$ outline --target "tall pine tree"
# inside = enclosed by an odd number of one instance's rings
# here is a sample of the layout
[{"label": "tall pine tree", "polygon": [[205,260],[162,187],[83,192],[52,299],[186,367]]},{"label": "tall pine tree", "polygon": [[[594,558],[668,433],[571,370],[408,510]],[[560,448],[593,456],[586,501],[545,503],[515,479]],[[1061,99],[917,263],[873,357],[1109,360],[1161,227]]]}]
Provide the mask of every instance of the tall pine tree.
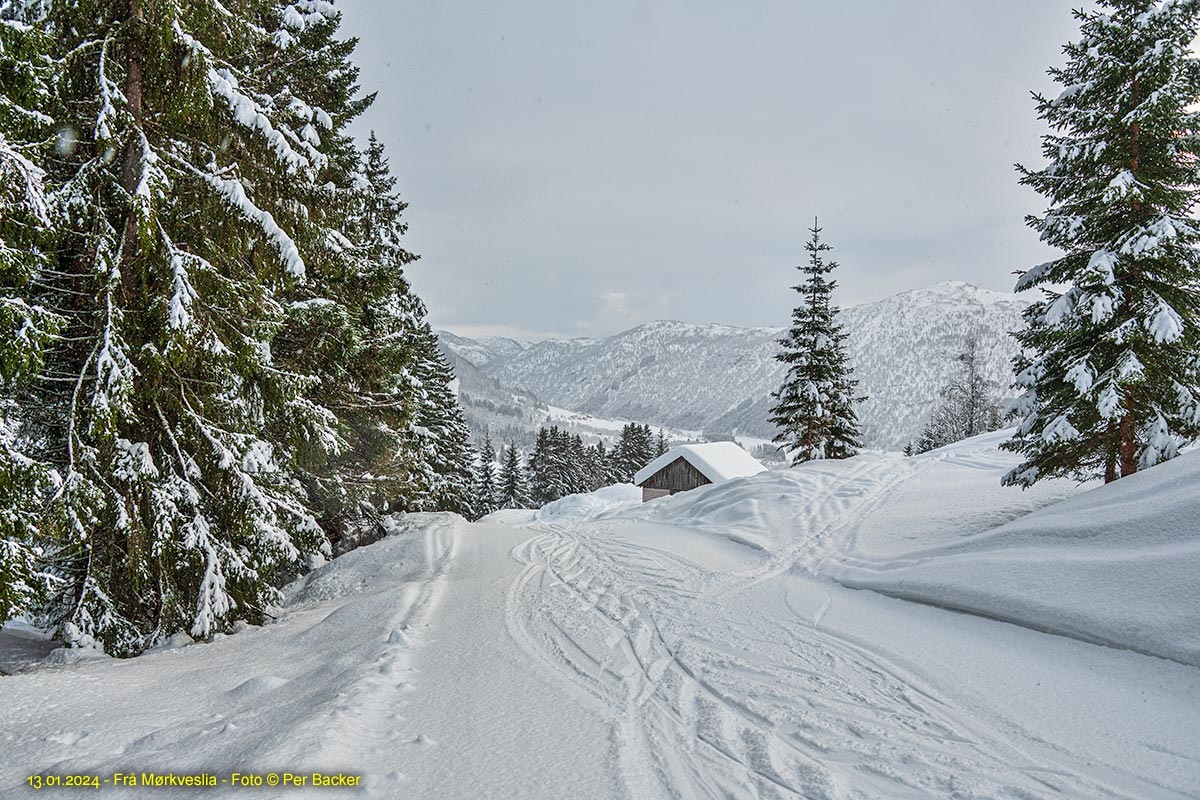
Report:
[{"label": "tall pine tree", "polygon": [[298,478],[304,462],[328,457],[346,447],[335,414],[316,399],[321,377],[273,354],[276,337],[288,322],[288,298],[322,262],[321,242],[340,225],[308,207],[336,170],[333,150],[315,131],[344,124],[278,85],[270,60],[289,31],[333,14],[324,3],[305,12],[265,0],[234,4],[60,0],[44,21],[66,70],[58,84],[61,133],[56,156],[47,162],[59,240],[55,263],[33,297],[65,318],[62,336],[46,353],[46,370],[21,399],[22,425],[38,447],[37,457],[64,477],[53,505],[65,519],[54,556],[64,587],[49,610],[63,637],[72,644],[102,643],[113,654],[130,654],[180,629],[205,638],[237,618],[259,619],[278,596],[275,584],[328,545]]},{"label": "tall pine tree", "polygon": [[1019,166],[1022,181],[1050,199],[1046,215],[1027,219],[1044,241],[1064,251],[1066,255],[1022,273],[1016,290],[1043,286],[1043,298],[1025,312],[1026,328],[1016,335],[1025,350],[1016,360],[1019,428],[1006,448],[1023,454],[1025,461],[1005,476],[1004,483],[1028,486],[1043,478],[1060,476],[1111,481],[1175,456],[1182,445],[1200,436],[1200,229],[1193,218],[1200,185],[1200,67],[1190,48],[1196,37],[1200,3],[1145,0],[1105,0],[1098,11],[1077,11],[1082,38],[1065,46],[1067,66],[1049,72],[1065,89],[1054,99],[1035,94],[1039,114],[1054,130],[1042,140],[1048,166],[1035,172]]},{"label": "tall pine tree", "polygon": [[347,131],[373,98],[360,96],[351,55],[356,42],[337,38],[339,15],[332,3],[251,0],[231,6],[151,0],[0,0],[0,469],[0,617],[26,611],[42,589],[55,590],[41,610],[70,645],[100,644],[113,655],[129,655],[181,629],[204,638],[240,619],[260,620],[278,597],[277,585],[329,550],[328,540],[390,509],[469,511],[474,456],[448,367],[403,268],[415,258],[401,246],[403,205],[375,136],[361,153]]},{"label": "tall pine tree", "polygon": [[809,254],[809,263],[798,268],[806,277],[803,283],[794,287],[804,300],[792,313],[793,324],[785,338],[779,342],[783,349],[775,358],[788,365],[783,385],[773,396],[778,402],[772,410],[771,421],[781,430],[773,441],[794,452],[793,465],[814,459],[850,457],[860,448],[859,425],[854,406],[864,398],[855,397],[856,382],[846,356],[844,342],[847,337],[838,319],[838,310],[830,301],[837,283],[827,277],[839,264],[826,260],[823,254],[832,248],[820,240],[820,229],[815,221],[805,248]]},{"label": "tall pine tree", "polygon": [[470,513],[474,454],[470,441],[470,432],[455,394],[456,379],[452,370],[439,348],[438,337],[424,317],[423,304],[419,314],[420,322],[412,333],[415,350],[412,371],[416,392],[413,422],[407,433],[406,457],[410,459],[407,492],[399,501],[399,508],[419,511],[446,510],[466,515]]},{"label": "tall pine tree", "polygon": [[337,38],[339,15],[317,5],[282,3],[281,26],[263,46],[258,78],[305,144],[325,154],[319,181],[279,187],[305,210],[293,233],[306,261],[306,280],[290,284],[281,294],[285,318],[271,345],[275,363],[309,377],[313,384],[306,396],[336,417],[337,446],[301,450],[296,471],[321,524],[332,538],[379,515],[398,492],[406,474],[397,455],[402,429],[410,422],[412,392],[407,377],[412,354],[405,327],[409,317],[409,287],[402,268],[414,259],[399,242],[407,227],[400,218],[405,206],[398,198],[382,148],[372,137],[366,153],[360,154],[345,127],[368,107],[374,96],[359,97],[358,70],[350,60],[355,41]]}]

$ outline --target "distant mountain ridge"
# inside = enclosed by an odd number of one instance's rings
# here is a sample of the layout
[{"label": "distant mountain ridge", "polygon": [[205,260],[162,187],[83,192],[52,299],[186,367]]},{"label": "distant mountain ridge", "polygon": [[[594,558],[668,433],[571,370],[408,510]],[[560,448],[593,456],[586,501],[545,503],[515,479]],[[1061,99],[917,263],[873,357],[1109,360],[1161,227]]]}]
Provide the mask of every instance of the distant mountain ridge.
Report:
[{"label": "distant mountain ridge", "polygon": [[439,331],[438,336],[444,346],[449,349],[457,356],[478,368],[482,368],[493,361],[506,358],[516,354],[529,347],[529,343],[506,337],[489,336],[474,338],[461,337],[447,331]]},{"label": "distant mountain ridge", "polygon": [[[785,369],[774,357],[784,328],[738,328],[726,325],[657,321],[600,339],[550,340],[527,345],[507,338],[473,339],[443,334],[446,347],[503,385],[522,388],[547,403],[600,417],[637,420],[684,430],[702,431],[709,439],[732,435],[769,440],[775,432],[768,419],[772,391],[778,388]],[[1018,347],[1008,332],[1022,327],[1021,314],[1030,301],[1017,296],[982,289],[963,282],[946,282],[843,309],[841,319],[850,337],[847,343],[861,392],[869,398],[858,407],[866,447],[898,450],[917,437],[955,367],[954,359],[968,333],[978,335],[986,376],[996,384],[998,400],[1010,396],[1011,361]]]}]

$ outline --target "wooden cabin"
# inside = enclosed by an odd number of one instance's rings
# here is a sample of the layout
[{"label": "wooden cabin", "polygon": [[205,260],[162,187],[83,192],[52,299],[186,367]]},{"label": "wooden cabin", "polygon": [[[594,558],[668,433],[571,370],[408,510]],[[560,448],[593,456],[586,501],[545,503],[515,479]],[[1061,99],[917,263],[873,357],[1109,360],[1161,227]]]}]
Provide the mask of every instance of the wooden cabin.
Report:
[{"label": "wooden cabin", "polygon": [[677,446],[653,461],[635,475],[633,482],[642,489],[643,502],[712,484],[721,483],[735,478],[746,477],[764,471],[765,467],[734,442],[716,442],[711,443]]}]

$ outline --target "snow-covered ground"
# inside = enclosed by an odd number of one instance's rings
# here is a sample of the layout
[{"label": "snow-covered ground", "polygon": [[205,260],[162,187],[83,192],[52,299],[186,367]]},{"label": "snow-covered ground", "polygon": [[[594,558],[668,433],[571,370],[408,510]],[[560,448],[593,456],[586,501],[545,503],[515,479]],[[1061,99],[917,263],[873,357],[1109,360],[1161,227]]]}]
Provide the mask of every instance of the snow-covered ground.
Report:
[{"label": "snow-covered ground", "polygon": [[[272,625],[127,661],[39,662],[49,645],[18,625],[0,634],[0,669],[25,671],[0,679],[0,797],[51,796],[24,788],[31,773],[338,771],[364,775],[362,790],[321,790],[319,797],[422,798],[923,798],[1200,797],[1200,678],[1196,598],[1200,595],[1200,452],[1105,488],[1046,482],[1027,492],[998,486],[1013,457],[995,450],[1003,435],[988,435],[913,459],[881,453],[764,473],[641,505],[633,487],[610,487],[593,496],[567,498],[539,512],[499,512],[474,525],[447,514],[394,518],[392,536],[334,561],[288,589],[288,602]],[[148,790],[104,788],[95,797],[142,797]],[[251,797],[251,793],[197,790],[177,797]],[[253,798],[311,796],[263,788]]]}]

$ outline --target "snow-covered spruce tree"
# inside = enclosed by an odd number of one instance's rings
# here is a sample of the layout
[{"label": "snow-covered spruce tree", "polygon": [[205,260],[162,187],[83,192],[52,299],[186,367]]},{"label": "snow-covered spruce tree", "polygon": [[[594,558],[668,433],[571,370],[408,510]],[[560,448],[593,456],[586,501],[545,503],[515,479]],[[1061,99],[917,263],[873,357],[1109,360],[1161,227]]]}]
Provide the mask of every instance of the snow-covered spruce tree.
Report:
[{"label": "snow-covered spruce tree", "polygon": [[614,460],[615,448],[606,448],[603,440],[597,443],[597,458],[600,471],[600,486],[612,485],[619,482],[614,469]]},{"label": "snow-covered spruce tree", "polygon": [[798,268],[806,277],[803,283],[794,287],[804,300],[792,313],[792,327],[779,343],[783,349],[775,358],[789,366],[783,384],[772,396],[778,401],[772,410],[771,421],[781,430],[773,441],[794,452],[793,464],[824,458],[846,458],[855,454],[860,446],[860,429],[854,405],[865,398],[855,397],[855,381],[843,346],[847,337],[838,319],[839,311],[830,301],[837,283],[826,277],[839,265],[822,255],[832,248],[820,240],[821,229],[814,220],[810,239],[804,247],[809,254],[809,263]]},{"label": "snow-covered spruce tree", "polygon": [[641,425],[634,423],[629,423],[623,426],[620,438],[612,453],[612,471],[618,482],[630,482],[636,473],[656,457],[656,450],[650,425]]},{"label": "snow-covered spruce tree", "polygon": [[601,440],[586,449],[586,470],[588,478],[588,485],[586,491],[592,491],[611,484],[608,461],[608,453],[605,443]]},{"label": "snow-covered spruce tree", "polygon": [[[921,453],[1000,428],[1004,419],[999,404],[995,401],[996,388],[982,373],[977,336],[967,336],[963,349],[956,357],[958,371],[952,380],[941,391],[941,401],[935,408],[915,446],[915,452]],[[905,455],[911,455],[914,448],[910,445]]]},{"label": "snow-covered spruce tree", "polygon": [[1027,220],[1044,241],[1067,252],[1064,256],[1022,273],[1017,291],[1043,285],[1044,298],[1025,311],[1026,328],[1015,335],[1025,350],[1016,360],[1017,387],[1023,392],[1013,407],[1021,419],[1016,436],[1004,447],[1022,454],[1026,460],[1003,478],[1006,484],[1028,486],[1042,478],[1060,476],[1111,481],[1175,456],[1182,445],[1200,436],[1200,229],[1193,218],[1200,187],[1200,114],[1193,110],[1200,97],[1200,64],[1189,48],[1196,37],[1200,3],[1144,0],[1106,0],[1099,11],[1076,12],[1083,36],[1065,47],[1067,66],[1049,72],[1065,88],[1054,100],[1035,94],[1039,114],[1054,130],[1042,140],[1048,166],[1036,172],[1020,167],[1021,181],[1047,197],[1052,205],[1044,216]]},{"label": "snow-covered spruce tree", "polygon": [[538,432],[534,447],[528,458],[528,466],[527,473],[529,494],[532,502],[540,506],[551,500],[552,468],[551,461],[552,457],[549,430],[542,426]]},{"label": "snow-covered spruce tree", "polygon": [[564,430],[561,434],[561,449],[564,455],[564,471],[563,496],[588,491],[588,461],[585,447],[579,435],[572,435]]},{"label": "snow-covered spruce tree", "polygon": [[507,449],[507,453],[501,469],[498,502],[499,507],[505,509],[523,509],[531,507],[531,502],[524,468],[520,456],[514,443],[510,442]]},{"label": "snow-covered spruce tree", "polygon": [[[309,265],[309,280],[292,290],[287,323],[275,341],[276,358],[320,379],[319,401],[336,415],[345,447],[322,458],[323,450],[307,455],[302,479],[331,537],[338,537],[343,529],[357,527],[396,505],[409,491],[413,459],[404,451],[415,412],[416,333],[424,310],[413,294],[402,269],[415,258],[399,242],[407,226],[399,218],[406,205],[398,199],[381,144],[372,135],[360,174],[354,157],[348,154],[337,179],[318,189],[321,195],[310,205],[335,222],[338,210],[350,211],[341,231],[333,231],[311,246],[324,256]],[[324,141],[337,141],[338,121],[350,115],[335,112]]]},{"label": "snow-covered spruce tree", "polygon": [[402,245],[407,226],[401,217],[407,205],[400,199],[382,145],[372,131],[361,159],[343,128],[374,99],[357,97],[357,68],[349,61],[355,42],[336,39],[339,17],[328,3],[283,4],[283,29],[276,33],[271,88],[286,99],[304,139],[330,153],[327,181],[315,187],[307,206],[311,218],[325,223],[306,227],[314,236],[308,247],[323,257],[311,260],[308,280],[292,289],[288,323],[275,345],[282,361],[321,379],[320,402],[336,414],[345,444],[331,459],[307,458],[304,482],[331,533],[390,509],[471,511],[471,485],[475,455],[453,386],[454,377],[426,320],[426,308],[412,291],[403,269],[418,258]]},{"label": "snow-covered spruce tree", "polygon": [[62,338],[47,352],[45,373],[22,404],[22,423],[64,480],[55,502],[67,518],[70,543],[55,554],[66,585],[48,611],[70,644],[102,643],[111,654],[130,654],[180,629],[204,638],[240,617],[258,621],[277,596],[274,584],[327,545],[296,476],[301,459],[316,449],[334,454],[344,445],[334,414],[309,396],[319,379],[274,360],[271,347],[289,312],[281,299],[308,275],[304,247],[326,235],[306,205],[326,179],[331,157],[299,122],[295,96],[270,93],[263,56],[277,50],[288,7],[260,0],[228,5],[150,0],[55,0],[46,25],[63,60],[60,156],[48,163],[61,230],[56,262],[38,296],[67,319]]},{"label": "snow-covered spruce tree", "polygon": [[358,70],[350,60],[355,41],[337,39],[340,16],[329,3],[278,3],[279,25],[264,47],[258,79],[306,146],[316,148],[325,156],[319,182],[279,187],[303,207],[304,224],[295,226],[294,236],[306,259],[306,280],[288,285],[283,294],[285,321],[272,343],[275,362],[314,380],[309,397],[337,417],[340,446],[308,448],[301,452],[299,476],[327,533],[335,540],[347,529],[371,522],[401,493],[407,476],[404,459],[398,456],[404,431],[411,422],[413,389],[409,372],[412,360],[413,303],[403,267],[415,259],[400,243],[407,226],[400,219],[406,204],[399,200],[383,149],[372,133],[366,153],[360,154],[345,127],[373,101],[373,96],[359,97]]},{"label": "snow-covered spruce tree", "polygon": [[44,156],[45,142],[53,141],[53,119],[49,115],[56,65],[49,59],[50,38],[34,24],[38,21],[26,4],[0,3],[0,624],[16,615],[26,613],[44,598],[53,581],[41,558],[43,530],[49,527],[44,500],[53,487],[53,473],[26,454],[17,434],[20,417],[15,393],[41,372],[44,353],[61,324],[61,318],[46,308],[28,301],[32,285],[47,270],[53,234],[42,169],[34,164]]},{"label": "snow-covered spruce tree", "polygon": [[479,461],[474,476],[474,482],[472,492],[472,519],[478,519],[494,511],[499,507],[497,497],[497,476],[495,460],[496,452],[490,436],[490,432],[485,430],[484,444],[479,449]]},{"label": "snow-covered spruce tree", "polygon": [[398,500],[398,508],[417,511],[445,510],[470,515],[474,452],[470,442],[470,432],[455,393],[455,375],[439,348],[437,335],[425,319],[422,305],[418,314],[420,322],[413,333],[414,357],[412,376],[416,391],[412,424],[408,430],[405,455],[410,460],[406,494]]},{"label": "snow-covered spruce tree", "polygon": [[540,430],[534,450],[529,457],[530,497],[533,503],[540,506],[571,494],[590,491],[602,484],[602,467],[597,466],[597,452],[586,447],[579,435],[572,435],[556,426]]}]

